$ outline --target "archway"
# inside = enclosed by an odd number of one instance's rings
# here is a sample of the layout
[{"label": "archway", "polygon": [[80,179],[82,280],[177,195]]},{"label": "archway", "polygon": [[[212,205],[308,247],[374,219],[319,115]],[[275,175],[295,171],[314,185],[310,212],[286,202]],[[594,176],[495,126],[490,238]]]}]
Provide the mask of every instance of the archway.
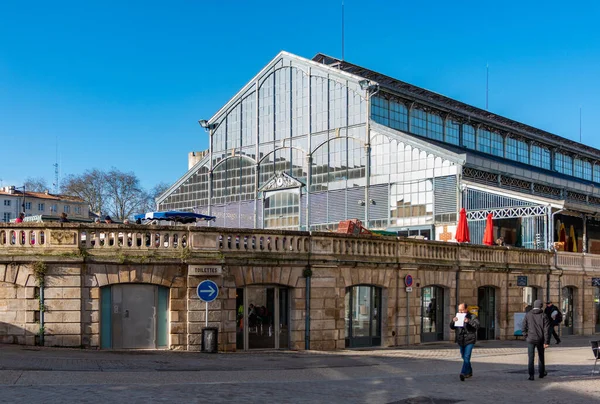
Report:
[{"label": "archway", "polygon": [[345,303],[345,342],[346,347],[362,347],[377,346],[381,345],[381,307],[382,294],[381,288],[370,285],[358,285],[346,288]]},{"label": "archway", "polygon": [[155,349],[168,347],[168,321],[169,299],[169,288],[151,284],[136,284],[130,283],[110,285],[101,288],[101,299],[100,338],[101,348],[108,349]]}]

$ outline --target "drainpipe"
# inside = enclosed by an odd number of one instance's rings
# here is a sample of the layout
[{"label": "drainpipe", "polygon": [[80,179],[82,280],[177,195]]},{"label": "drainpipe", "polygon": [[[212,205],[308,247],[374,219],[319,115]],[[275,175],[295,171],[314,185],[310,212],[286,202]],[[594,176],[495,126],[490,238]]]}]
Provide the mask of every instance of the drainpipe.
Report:
[{"label": "drainpipe", "polygon": [[304,271],[305,280],[306,284],[305,299],[305,350],[310,350],[310,301],[311,281],[312,271],[308,265]]},{"label": "drainpipe", "polygon": [[38,286],[40,286],[40,292],[39,290],[40,295],[39,300],[40,298],[40,306],[41,304],[40,311],[40,346],[44,346],[44,311],[45,306],[44,301],[44,283],[42,283]]},{"label": "drainpipe", "polygon": [[[563,269],[558,267],[558,256],[557,252],[555,252],[554,257],[555,262],[554,263],[555,268],[560,271],[558,278],[558,299],[557,303],[559,304],[558,309],[562,311],[561,304],[561,279],[564,273]],[[559,337],[562,337],[562,327],[560,324],[558,327],[558,333]],[[550,296],[548,294],[548,300],[550,300]],[[549,287],[548,285],[548,289],[549,291]]]}]

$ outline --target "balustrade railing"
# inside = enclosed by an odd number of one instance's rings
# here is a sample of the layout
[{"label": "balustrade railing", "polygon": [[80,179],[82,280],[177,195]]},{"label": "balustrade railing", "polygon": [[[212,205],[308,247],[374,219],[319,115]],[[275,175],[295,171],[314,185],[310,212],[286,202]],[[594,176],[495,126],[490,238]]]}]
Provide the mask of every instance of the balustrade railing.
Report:
[{"label": "balustrade railing", "polygon": [[556,258],[546,251],[481,246],[399,238],[371,236],[363,237],[332,233],[280,231],[273,231],[258,229],[236,229],[200,227],[124,225],[88,225],[72,223],[36,223],[8,224],[0,223],[0,254],[4,251],[12,253],[16,250],[56,249],[65,251],[69,249],[85,249],[91,253],[118,249],[126,251],[143,251],[154,250],[167,252],[185,249],[192,251],[220,251],[224,253],[305,254],[358,258],[383,259],[387,261],[452,261],[459,265],[521,265],[554,266],[569,270],[591,270],[600,271],[600,255],[560,252],[556,252]]}]

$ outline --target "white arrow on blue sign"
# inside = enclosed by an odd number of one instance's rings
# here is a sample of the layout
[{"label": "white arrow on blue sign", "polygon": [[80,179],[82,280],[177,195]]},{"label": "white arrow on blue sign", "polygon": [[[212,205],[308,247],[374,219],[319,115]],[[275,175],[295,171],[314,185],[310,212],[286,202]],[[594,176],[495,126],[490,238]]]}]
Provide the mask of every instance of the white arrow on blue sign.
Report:
[{"label": "white arrow on blue sign", "polygon": [[213,301],[217,298],[219,289],[217,284],[211,280],[204,280],[198,285],[197,290],[197,294],[199,298],[203,301],[208,303]]}]

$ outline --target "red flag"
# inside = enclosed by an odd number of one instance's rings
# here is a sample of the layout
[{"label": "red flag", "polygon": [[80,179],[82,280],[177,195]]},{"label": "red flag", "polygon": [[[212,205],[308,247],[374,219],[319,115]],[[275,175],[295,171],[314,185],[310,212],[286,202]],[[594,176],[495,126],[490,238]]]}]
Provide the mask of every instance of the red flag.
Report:
[{"label": "red flag", "polygon": [[493,224],[493,217],[492,213],[488,213],[486,221],[486,225],[484,233],[483,244],[488,245],[494,245]]},{"label": "red flag", "polygon": [[461,208],[459,215],[459,220],[457,226],[457,230],[455,238],[457,242],[470,242],[470,237],[465,208]]}]

